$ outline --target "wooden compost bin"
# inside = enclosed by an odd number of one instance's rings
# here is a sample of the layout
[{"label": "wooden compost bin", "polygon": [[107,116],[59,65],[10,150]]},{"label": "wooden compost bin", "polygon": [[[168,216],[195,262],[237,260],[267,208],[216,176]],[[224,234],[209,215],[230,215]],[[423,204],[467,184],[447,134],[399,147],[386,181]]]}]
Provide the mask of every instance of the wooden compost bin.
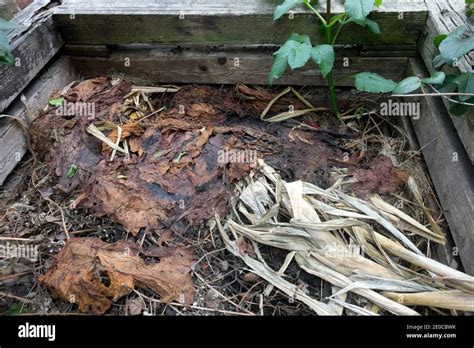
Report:
[{"label": "wooden compost bin", "polygon": [[[105,0],[64,0],[61,5],[49,0],[39,0],[31,4],[13,19],[24,26],[9,33],[13,55],[17,58],[17,67],[0,66],[0,113],[21,116],[28,124],[35,116],[34,111],[45,107],[51,93],[81,76],[90,77],[103,75],[112,69],[129,77],[137,78],[149,83],[266,84],[273,59],[271,53],[293,32],[310,34],[313,42],[323,41],[314,18],[305,10],[295,9],[293,19],[287,18],[273,23],[273,11],[281,0],[190,0],[184,1],[154,0],[117,0],[112,2]],[[342,78],[367,70],[398,81],[408,72],[426,76],[433,71],[431,61],[437,51],[432,42],[433,37],[466,22],[465,16],[453,9],[464,7],[464,0],[387,0],[374,15],[383,34],[377,36],[358,26],[353,26],[341,35],[334,72],[336,80],[344,80],[338,87],[351,87],[354,80]],[[451,118],[442,99],[429,97],[422,100],[423,115],[417,120],[402,119],[404,128],[412,135],[412,147],[421,149],[457,249],[453,253],[452,244],[438,253],[438,258],[452,267],[458,267],[452,256],[458,252],[465,271],[474,276],[474,211],[473,176],[474,142],[472,118]],[[27,143],[21,126],[3,118],[0,122],[0,184],[12,179],[15,166],[27,150]],[[314,64],[276,80],[276,84],[322,86],[326,83]],[[472,71],[472,61],[467,56],[457,67],[462,71]],[[343,6],[334,3],[333,13],[341,12]]]}]

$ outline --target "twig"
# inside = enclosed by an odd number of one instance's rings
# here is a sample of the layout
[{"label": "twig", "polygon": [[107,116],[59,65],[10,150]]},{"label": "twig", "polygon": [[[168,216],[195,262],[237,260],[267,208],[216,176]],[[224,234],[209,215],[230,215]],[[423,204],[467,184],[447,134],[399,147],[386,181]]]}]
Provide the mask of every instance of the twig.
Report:
[{"label": "twig", "polygon": [[33,270],[29,270],[31,271],[28,271],[20,273],[11,274],[4,276],[0,277],[0,282],[2,282],[6,280],[22,276],[32,273],[33,273]]},{"label": "twig", "polygon": [[143,120],[148,118],[166,109],[166,106],[164,106],[159,109],[147,115],[142,118],[140,118],[137,122],[137,123],[143,121]]},{"label": "twig", "polygon": [[408,97],[422,97],[437,96],[441,97],[448,96],[467,96],[474,97],[474,93],[459,93],[455,92],[451,93],[443,93],[439,92],[437,93],[426,93],[406,94],[392,94],[391,97],[403,97],[401,98]]},{"label": "twig", "polygon": [[0,237],[0,241],[18,241],[29,242],[32,240],[28,238],[23,238],[7,237]]},{"label": "twig", "polygon": [[248,313],[237,312],[225,310],[215,309],[208,308],[194,305],[190,305],[190,306],[183,304],[175,302],[166,303],[162,301],[155,299],[149,297],[141,293],[134,289],[133,290],[134,292],[150,301],[153,302],[160,304],[167,305],[171,305],[175,306],[191,308],[201,310],[215,312],[232,315],[250,316],[254,316],[255,314],[250,312]]},{"label": "twig", "polygon": [[227,302],[231,304],[237,308],[240,309],[248,314],[255,315],[255,314],[248,310],[240,307],[239,305],[233,302],[223,295],[212,286],[208,283],[206,282],[204,278],[197,273],[194,274],[208,287],[215,292],[216,292],[216,294]]},{"label": "twig", "polygon": [[8,293],[0,292],[0,297],[6,297],[10,298],[15,299],[24,303],[31,304],[32,302],[31,300],[21,297],[13,295]]},{"label": "twig", "polygon": [[474,97],[474,94],[470,93],[442,93],[440,92],[435,88],[431,85],[429,86],[437,93],[426,93],[416,94],[396,95],[392,95],[392,97],[442,97],[453,103],[458,104],[470,106],[474,106],[474,104],[455,100],[451,98],[448,97],[451,96],[467,96]]},{"label": "twig", "polygon": [[34,169],[32,173],[31,180],[32,183],[35,188],[40,194],[43,198],[58,208],[60,212],[64,231],[66,235],[67,239],[71,239],[66,225],[64,213],[63,209],[55,202],[45,195],[38,187],[35,182],[34,178],[36,174],[36,169]]}]

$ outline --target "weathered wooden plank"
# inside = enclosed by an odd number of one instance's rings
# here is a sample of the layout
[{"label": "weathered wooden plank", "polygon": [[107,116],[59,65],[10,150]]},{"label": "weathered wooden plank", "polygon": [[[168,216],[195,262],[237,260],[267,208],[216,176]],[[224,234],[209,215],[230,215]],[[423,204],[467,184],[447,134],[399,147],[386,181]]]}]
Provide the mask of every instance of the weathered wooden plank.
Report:
[{"label": "weathered wooden plank", "polygon": [[66,55],[81,56],[104,57],[110,56],[111,51],[109,47],[105,45],[75,45],[65,44],[62,50],[62,54]]},{"label": "weathered wooden plank", "polygon": [[[446,243],[444,245],[433,243],[431,245],[432,253],[432,257],[436,260],[455,269],[460,270],[461,262],[458,254],[454,252],[456,247],[449,226],[447,226],[445,235],[446,239]],[[392,121],[402,129],[401,135],[407,140],[408,149],[412,151],[421,151],[421,149],[410,118],[406,117],[400,117],[393,121]],[[436,217],[439,213],[441,208],[437,197],[434,197],[429,192],[424,198],[424,202],[427,208],[431,209],[432,215]],[[432,194],[435,194],[434,190]],[[426,173],[427,177],[428,173]]]},{"label": "weathered wooden plank", "polygon": [[[430,13],[427,21],[425,30],[419,41],[418,46],[421,55],[431,74],[435,71],[432,65],[432,59],[440,53],[433,43],[433,38],[440,34],[447,34],[460,25],[464,25],[472,31],[473,30],[472,21],[466,17],[466,6],[464,0],[425,0],[430,10]],[[452,121],[467,152],[472,163],[474,163],[474,111],[463,117],[452,117]],[[457,71],[465,72],[473,71],[474,61],[474,52],[471,53],[458,61]],[[446,106],[448,101],[444,100]]]},{"label": "weathered wooden plank", "polygon": [[[443,103],[439,98],[428,97],[421,100],[422,116],[417,120],[412,120],[413,125],[437,194],[464,267],[467,273],[474,276],[474,258],[473,254],[474,246],[474,169],[454,127]],[[410,59],[410,67],[413,73],[420,76],[428,74],[424,65],[419,59]],[[424,87],[424,93],[429,91]]]},{"label": "weathered wooden plank", "polygon": [[[72,44],[125,44],[134,43],[227,45],[268,44],[281,44],[294,32],[310,34],[315,42],[325,42],[315,18],[304,6],[298,6],[294,11],[294,18],[285,17],[275,23],[273,19],[274,8],[282,2],[278,0],[185,0],[179,1],[157,0],[143,0],[139,2],[130,0],[109,1],[105,0],[64,0],[54,16],[65,41]],[[376,35],[357,25],[351,25],[340,37],[340,44],[414,44],[423,28],[428,12],[423,0],[392,0],[386,2],[372,17],[379,22],[383,35]],[[343,7],[341,3],[333,1],[333,13],[340,13]]]},{"label": "weathered wooden plank", "polygon": [[[267,84],[269,72],[273,63],[272,50],[265,48],[228,49],[222,50],[177,49],[168,47],[164,48],[128,50],[117,50],[108,57],[70,57],[80,72],[89,77],[106,74],[109,70],[124,74],[128,77],[147,81],[151,83],[193,83],[232,84],[240,82],[250,84]],[[403,76],[408,62],[408,58],[366,58],[354,56],[352,50],[341,50],[335,63],[334,77],[338,86],[352,86],[355,80],[346,78],[360,71],[367,70],[378,73],[388,78],[399,79]],[[316,65],[310,63],[307,67],[286,73],[283,77],[273,82],[277,84],[308,85],[317,86],[326,84]],[[343,65],[347,62],[348,66]]]},{"label": "weathered wooden plank", "polygon": [[369,46],[365,45],[360,48],[360,55],[367,57],[414,57],[418,55],[418,50],[416,45],[373,45]]},{"label": "weathered wooden plank", "polygon": [[373,45],[371,46],[362,46],[360,49],[359,55],[365,57],[416,57],[418,54],[418,50],[416,45]]},{"label": "weathered wooden plank", "polygon": [[[62,57],[40,74],[23,92],[29,109],[35,115],[37,110],[42,108],[47,105],[51,93],[55,90],[60,90],[69,83],[79,77],[70,61],[67,57]],[[26,151],[26,142],[24,132],[15,122],[8,118],[0,118],[0,186],[22,157]],[[19,96],[3,114],[19,117],[26,121],[30,120],[22,102]]]},{"label": "weathered wooden plank", "polygon": [[63,43],[58,33],[55,29],[51,15],[51,10],[46,7],[53,2],[43,0],[33,3],[15,17],[13,21],[21,25],[23,27],[11,31],[7,34],[10,40],[10,44],[12,52],[16,59],[15,66],[0,65],[0,88],[2,92],[0,96],[0,112],[6,109],[11,102],[15,99],[28,84],[59,50]]}]

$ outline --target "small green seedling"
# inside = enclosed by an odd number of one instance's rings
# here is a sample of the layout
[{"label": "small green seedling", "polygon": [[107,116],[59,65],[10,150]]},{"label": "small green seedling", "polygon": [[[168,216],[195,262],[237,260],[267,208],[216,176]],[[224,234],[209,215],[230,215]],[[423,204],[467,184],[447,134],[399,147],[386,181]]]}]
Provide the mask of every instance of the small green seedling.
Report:
[{"label": "small green seedling", "polygon": [[78,165],[73,164],[72,163],[69,167],[68,171],[66,175],[67,177],[71,178],[75,176],[77,172],[78,167],[76,166]]},{"label": "small green seedling", "polygon": [[[274,63],[268,78],[271,85],[274,80],[282,76],[289,65],[292,70],[303,67],[310,59],[319,66],[322,75],[327,81],[332,110],[338,118],[342,122],[337,103],[337,99],[332,71],[335,59],[335,52],[334,47],[342,31],[348,24],[352,23],[366,28],[376,35],[380,34],[379,25],[373,20],[369,18],[370,13],[377,7],[381,6],[383,0],[346,0],[344,4],[344,12],[336,15],[331,14],[331,0],[326,1],[326,12],[324,16],[313,7],[310,0],[286,0],[274,10],[274,20],[278,20],[288,11],[298,5],[305,5],[318,19],[325,34],[326,42],[315,45],[311,44],[310,36],[293,33],[289,38],[274,55]],[[437,73],[431,77],[425,79],[414,76],[405,79],[398,83],[371,72],[362,72],[353,76],[355,80],[355,85],[358,90],[373,93],[388,93],[405,94],[413,92],[424,84],[440,84],[444,82],[445,75],[441,72]]]},{"label": "small green seedling", "polygon": [[58,107],[63,105],[65,100],[64,98],[56,98],[58,99],[53,99],[49,100],[49,104],[54,107]]},{"label": "small green seedling", "polygon": [[176,159],[172,162],[177,163],[179,163],[183,157],[184,157],[188,154],[187,153],[186,151],[181,151],[178,155]]}]

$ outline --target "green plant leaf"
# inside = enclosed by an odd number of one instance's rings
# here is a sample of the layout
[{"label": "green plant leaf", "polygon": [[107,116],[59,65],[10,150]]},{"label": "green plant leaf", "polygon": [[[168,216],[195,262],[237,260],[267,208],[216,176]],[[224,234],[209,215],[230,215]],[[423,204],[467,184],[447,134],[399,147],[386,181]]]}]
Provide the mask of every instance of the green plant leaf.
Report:
[{"label": "green plant leaf", "polygon": [[10,52],[9,42],[8,38],[4,33],[0,31],[0,53],[1,51],[6,52]]},{"label": "green plant leaf", "polygon": [[10,53],[8,52],[4,52],[0,51],[0,64],[4,64],[13,66],[15,64],[15,60],[14,56]]},{"label": "green plant leaf", "polygon": [[383,1],[381,0],[375,0],[375,4],[378,8],[379,7],[381,6]]},{"label": "green plant leaf", "polygon": [[275,55],[274,61],[269,77],[269,84],[272,85],[274,80],[280,78],[284,73],[288,66],[287,59],[287,57],[282,55]]},{"label": "green plant leaf", "polygon": [[22,313],[22,305],[18,304],[14,303],[16,304],[12,304],[10,308],[8,309],[7,314],[8,315],[12,316],[19,315]]},{"label": "green plant leaf", "polygon": [[447,38],[442,41],[439,46],[440,53],[443,59],[447,64],[452,65],[458,59],[467,53],[474,49],[474,36],[463,38],[462,36],[466,30],[466,26],[462,25],[450,33]]},{"label": "green plant leaf", "polygon": [[406,78],[399,82],[393,91],[394,94],[407,94],[412,92],[416,90],[421,87],[421,79],[415,76],[411,76]]},{"label": "green plant leaf", "polygon": [[474,0],[466,0],[465,3],[468,8],[466,12],[467,17],[471,17],[474,12]]},{"label": "green plant leaf", "polygon": [[363,20],[359,20],[351,18],[349,22],[353,22],[361,26],[366,27],[372,32],[376,34],[380,34],[380,29],[378,23],[368,18],[366,18]]},{"label": "green plant leaf", "polygon": [[53,99],[49,100],[49,104],[52,106],[58,107],[62,105],[63,105],[65,99],[63,98],[56,98],[58,99]]},{"label": "green plant leaf", "polygon": [[285,0],[284,2],[275,8],[274,15],[274,20],[278,19],[291,9],[299,4],[303,4],[305,0]]},{"label": "green plant leaf", "polygon": [[447,75],[444,82],[443,82],[442,86],[438,88],[438,91],[445,93],[455,92],[456,91],[458,86],[455,84],[453,82],[456,77],[455,75],[449,74],[451,75]]},{"label": "green plant leaf", "polygon": [[448,35],[444,34],[439,34],[441,35],[437,35],[433,40],[434,45],[438,48],[442,41],[448,37]]},{"label": "green plant leaf", "polygon": [[333,47],[330,45],[325,44],[323,45],[319,45],[312,47],[310,55],[314,62],[320,66],[320,69],[323,76],[326,77],[332,70],[335,58],[335,53]]},{"label": "green plant leaf", "polygon": [[376,34],[380,34],[380,29],[378,23],[370,19],[366,18],[366,20],[367,28],[372,32]]},{"label": "green plant leaf", "polygon": [[385,93],[393,91],[397,85],[394,81],[384,78],[377,74],[368,72],[363,72],[356,75],[355,85],[358,90],[373,93]]},{"label": "green plant leaf", "polygon": [[[308,42],[305,36],[297,36],[299,42],[291,39],[285,42],[283,45],[274,55],[279,56],[279,55],[287,57],[287,61],[292,70],[299,68],[305,65],[308,60],[309,60],[312,47]],[[295,38],[294,34],[291,36]]]},{"label": "green plant leaf", "polygon": [[441,55],[438,55],[433,58],[433,66],[435,69],[439,69],[440,68],[446,63]]},{"label": "green plant leaf", "polygon": [[68,171],[66,175],[66,176],[70,178],[74,177],[76,173],[78,168],[77,165],[73,164],[72,163],[69,167]]},{"label": "green plant leaf", "polygon": [[309,36],[293,33],[287,41],[281,46],[279,50],[274,53],[274,62],[269,77],[269,84],[272,84],[274,80],[282,76],[289,64],[292,70],[304,66],[309,59],[312,47]]},{"label": "green plant leaf", "polygon": [[375,0],[345,0],[345,9],[349,16],[354,19],[363,21],[374,8],[375,4]]},{"label": "green plant leaf", "polygon": [[297,33],[292,33],[289,38],[288,40],[292,40],[297,42],[299,43],[311,45],[310,37],[307,35],[301,35]]},{"label": "green plant leaf", "polygon": [[439,84],[443,84],[445,80],[446,76],[444,72],[435,72],[431,77],[422,79],[422,82],[428,84],[434,84],[438,85]]},{"label": "green plant leaf", "polygon": [[10,22],[0,18],[0,30],[7,30],[14,29],[19,27],[20,26],[12,22]]},{"label": "green plant leaf", "polygon": [[[459,93],[474,93],[474,73],[470,72],[468,73],[463,73],[456,77],[452,82],[456,85],[457,85],[457,89]],[[466,96],[460,96],[459,99],[461,101],[465,101],[472,97]]]},{"label": "green plant leaf", "polygon": [[329,26],[331,27],[335,25],[336,23],[337,22],[341,20],[346,14],[344,13],[340,13],[340,14],[333,16],[330,21],[328,25]]},{"label": "green plant leaf", "polygon": [[[458,117],[462,116],[466,113],[472,109],[472,106],[463,104],[453,103],[451,101],[449,111],[453,116],[457,116]],[[466,100],[465,102],[470,104],[474,104],[474,97],[470,97],[472,98]],[[453,99],[459,101],[460,101],[459,98],[454,97]]]},{"label": "green plant leaf", "polygon": [[[453,75],[447,75],[443,84],[438,90],[443,93],[459,92],[460,93],[474,93],[474,73],[464,73],[457,76]],[[449,112],[455,116],[461,116],[473,108],[469,105],[450,102]],[[471,104],[474,104],[474,97],[468,96],[452,96],[450,98],[458,102],[463,102]]]},{"label": "green plant leaf", "polygon": [[288,55],[288,65],[289,63],[291,69],[293,70],[302,67],[306,64],[310,57],[311,50],[311,46],[306,44],[302,44],[298,43],[298,44],[291,48]]}]

